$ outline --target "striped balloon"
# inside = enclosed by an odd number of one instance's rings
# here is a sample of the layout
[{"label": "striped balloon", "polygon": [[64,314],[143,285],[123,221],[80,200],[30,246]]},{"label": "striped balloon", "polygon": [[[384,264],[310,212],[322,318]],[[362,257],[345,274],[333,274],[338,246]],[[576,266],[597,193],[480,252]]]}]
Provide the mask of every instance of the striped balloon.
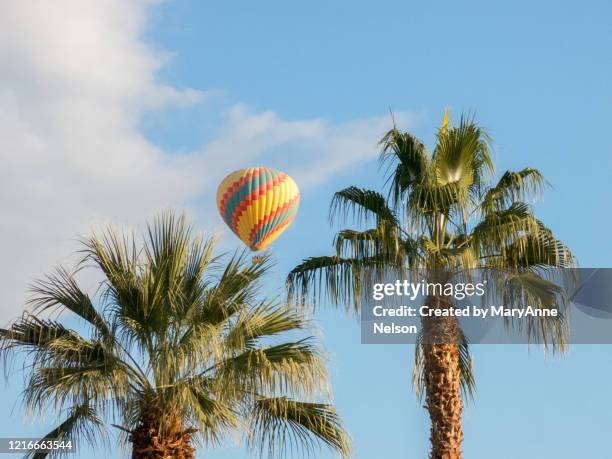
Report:
[{"label": "striped balloon", "polygon": [[230,229],[253,251],[263,250],[283,232],[291,223],[295,217],[298,209],[300,197],[299,190],[293,179],[285,173],[264,167],[242,169],[234,172],[224,179],[218,188],[217,195],[217,206],[221,216]]}]

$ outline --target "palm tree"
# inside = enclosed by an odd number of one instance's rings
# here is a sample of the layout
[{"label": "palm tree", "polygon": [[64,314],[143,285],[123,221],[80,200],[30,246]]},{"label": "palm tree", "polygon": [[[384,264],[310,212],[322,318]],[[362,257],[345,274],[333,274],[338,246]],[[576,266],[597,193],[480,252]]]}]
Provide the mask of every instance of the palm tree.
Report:
[{"label": "palm tree", "polygon": [[[0,333],[2,355],[12,361],[21,354],[25,357],[26,386],[23,397],[26,407],[35,413],[54,408],[67,414],[65,420],[45,437],[93,443],[107,440],[106,421],[115,423],[123,443],[131,446],[132,458],[194,458],[194,443],[215,446],[233,432],[241,432],[250,448],[274,454],[298,448],[310,453],[315,446],[326,445],[347,456],[350,444],[334,408],[325,402],[329,396],[326,371],[320,348],[312,337],[299,338],[310,325],[307,317],[295,308],[260,297],[261,279],[271,266],[268,255],[253,261],[243,253],[236,253],[228,259],[213,256],[214,240],[194,236],[184,218],[165,213],[151,224],[142,244],[124,233],[107,230],[84,241],[83,260],[79,267],[95,267],[104,275],[100,290],[91,297],[80,288],[74,274],[62,268],[36,283],[30,310]],[[80,320],[81,326],[70,328],[49,312],[68,313]],[[37,453],[32,457],[43,458],[46,453]]]},{"label": "palm tree", "polygon": [[[390,273],[399,276],[416,276],[436,282],[450,280],[477,270],[492,280],[497,287],[489,293],[513,305],[517,293],[535,307],[556,308],[562,313],[565,304],[563,290],[551,280],[550,272],[573,264],[572,254],[533,213],[526,199],[542,190],[545,182],[540,172],[532,168],[506,173],[494,184],[494,166],[490,153],[490,137],[471,119],[463,116],[458,127],[452,126],[446,111],[434,151],[429,153],[423,143],[408,132],[402,132],[394,126],[381,140],[381,164],[387,168],[388,197],[375,191],[350,186],[334,194],[330,210],[330,220],[352,218],[359,225],[374,223],[366,230],[345,229],[336,233],[334,255],[308,258],[291,271],[287,279],[289,295],[304,300],[320,301],[322,296],[332,303],[359,310],[362,291],[369,291],[373,282]],[[463,396],[471,396],[474,389],[474,377],[468,343],[455,317],[424,318],[415,350],[413,383],[419,396],[424,396],[431,423],[431,459],[456,459],[461,457]],[[564,314],[555,317],[536,317],[528,321],[524,329],[530,340],[551,344],[553,351],[562,351],[566,342],[567,326]],[[430,295],[425,300],[430,307],[445,309],[454,307],[453,297]]]}]

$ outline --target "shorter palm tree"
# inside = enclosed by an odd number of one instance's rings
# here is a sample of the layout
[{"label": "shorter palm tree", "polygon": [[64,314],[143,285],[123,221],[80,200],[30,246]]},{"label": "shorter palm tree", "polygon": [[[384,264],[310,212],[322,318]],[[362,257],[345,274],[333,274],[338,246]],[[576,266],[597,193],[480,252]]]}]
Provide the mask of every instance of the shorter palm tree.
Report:
[{"label": "shorter palm tree", "polygon": [[[80,288],[73,273],[61,268],[34,285],[31,309],[7,329],[0,329],[1,351],[7,365],[20,355],[25,358],[26,385],[23,397],[24,405],[35,413],[53,408],[66,414],[65,420],[45,437],[94,444],[108,439],[107,422],[114,422],[124,444],[131,445],[132,458],[193,458],[196,444],[211,446],[221,443],[230,433],[239,431],[253,450],[275,454],[298,448],[309,453],[322,443],[347,456],[349,449],[348,438],[333,407],[326,402],[329,396],[326,371],[320,350],[313,338],[283,339],[288,333],[293,337],[310,328],[308,319],[300,310],[259,297],[262,277],[271,267],[267,255],[251,262],[245,253],[236,253],[226,261],[213,255],[214,240],[194,237],[184,218],[167,213],[150,224],[143,244],[138,244],[133,236],[109,230],[85,240],[81,268],[94,266],[105,275],[97,295],[91,297]],[[49,312],[70,313],[81,319],[82,327],[70,329]],[[38,452],[31,457],[42,458],[47,454]]]}]

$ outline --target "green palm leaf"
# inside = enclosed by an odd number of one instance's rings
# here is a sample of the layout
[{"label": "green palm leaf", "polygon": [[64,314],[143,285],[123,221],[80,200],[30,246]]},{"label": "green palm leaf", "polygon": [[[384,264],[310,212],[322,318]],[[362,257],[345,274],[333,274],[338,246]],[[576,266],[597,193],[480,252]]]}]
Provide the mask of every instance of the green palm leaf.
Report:
[{"label": "green palm leaf", "polygon": [[259,399],[256,403],[256,408],[253,418],[252,434],[249,438],[250,446],[259,447],[261,454],[267,451],[271,458],[278,454],[284,454],[289,450],[293,453],[314,454],[316,443],[312,440],[317,439],[337,450],[346,458],[350,453],[350,445],[349,440],[341,425],[340,420],[335,410],[329,405],[318,403],[308,403],[292,400],[285,397]]}]

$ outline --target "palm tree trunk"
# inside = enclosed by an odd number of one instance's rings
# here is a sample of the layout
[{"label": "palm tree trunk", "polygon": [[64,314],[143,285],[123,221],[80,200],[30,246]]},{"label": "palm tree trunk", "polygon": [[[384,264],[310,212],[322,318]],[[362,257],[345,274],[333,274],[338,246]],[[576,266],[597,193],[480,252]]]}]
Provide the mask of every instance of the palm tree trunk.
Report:
[{"label": "palm tree trunk", "polygon": [[[422,319],[423,331],[423,352],[425,377],[426,405],[431,421],[430,441],[432,446],[430,459],[461,459],[461,445],[463,438],[463,432],[461,423],[462,405],[460,390],[460,366],[458,341],[460,334],[459,324],[456,317],[426,317]],[[447,298],[429,297],[427,301],[429,308],[448,309],[453,307],[452,302]]]},{"label": "palm tree trunk", "polygon": [[156,409],[151,409],[141,416],[141,421],[139,426],[130,434],[130,441],[132,444],[132,459],[195,459],[195,450],[191,445],[191,439],[193,435],[197,430],[193,428],[184,429],[180,417],[176,416],[163,416]]}]

